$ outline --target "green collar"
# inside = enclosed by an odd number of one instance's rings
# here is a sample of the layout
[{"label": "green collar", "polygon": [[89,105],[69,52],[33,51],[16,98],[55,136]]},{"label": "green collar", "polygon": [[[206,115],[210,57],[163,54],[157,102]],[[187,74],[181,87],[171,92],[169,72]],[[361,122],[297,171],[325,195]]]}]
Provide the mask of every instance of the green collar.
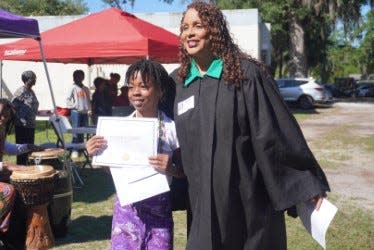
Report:
[{"label": "green collar", "polygon": [[[205,74],[206,75],[213,78],[220,79],[223,69],[223,63],[222,59],[217,58],[213,60]],[[189,72],[185,80],[184,81],[184,86],[188,86],[189,85],[197,78],[201,78],[203,77],[200,73],[194,59],[192,59],[191,62]]]}]

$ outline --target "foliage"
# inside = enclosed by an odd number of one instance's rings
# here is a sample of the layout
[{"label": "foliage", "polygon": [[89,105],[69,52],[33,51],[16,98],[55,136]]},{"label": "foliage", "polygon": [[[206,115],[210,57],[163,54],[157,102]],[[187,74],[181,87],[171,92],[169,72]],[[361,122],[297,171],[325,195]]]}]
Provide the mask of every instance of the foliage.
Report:
[{"label": "foliage", "polygon": [[[333,43],[328,49],[328,71],[330,72],[327,82],[334,82],[334,79],[340,77],[360,72],[360,63],[361,61],[360,56],[359,49],[349,44],[345,44],[341,45],[338,43]],[[315,71],[318,72],[318,68],[315,68]],[[332,36],[331,40],[335,39]]]},{"label": "foliage", "polygon": [[[349,74],[360,73],[365,77],[367,75],[374,72],[374,13],[369,11],[364,19],[363,18],[360,26],[348,31],[345,27],[340,27],[332,33],[328,39],[327,50],[327,60],[326,69],[329,73],[327,79],[328,82],[333,82],[334,78],[348,76]],[[320,67],[316,67],[311,71],[315,75],[320,75],[321,71]]]},{"label": "foliage", "polygon": [[[124,10],[125,10],[127,5],[129,5],[133,7],[136,0],[101,0],[102,2],[111,6],[114,7]],[[169,4],[173,2],[173,0],[162,0],[164,2]]]},{"label": "foliage", "polygon": [[363,37],[360,44],[359,49],[360,53],[359,54],[359,59],[361,63],[361,71],[364,75],[368,75],[372,73],[374,73],[374,13],[373,11],[369,11],[363,24],[357,31],[358,33],[358,37]]},{"label": "foliage", "polygon": [[[360,17],[360,7],[365,4],[372,1],[361,0],[347,1],[312,1],[281,0],[273,1],[267,0],[263,1],[255,0],[215,0],[219,7],[231,9],[240,8],[259,8],[261,14],[264,21],[272,24],[271,35],[272,33],[273,55],[273,67],[280,67],[279,76],[283,75],[283,61],[292,59],[295,52],[290,48],[297,48],[304,44],[305,50],[297,51],[296,56],[300,57],[298,62],[305,62],[306,72],[315,67],[319,68],[313,71],[319,73],[322,79],[327,80],[329,67],[328,60],[328,52],[327,50],[330,45],[328,38],[333,31],[337,20],[341,22],[346,31],[357,28]],[[293,22],[297,22],[304,35],[298,39],[292,41],[291,37],[295,35],[290,28]],[[303,71],[303,67],[298,66],[297,69]],[[296,63],[291,60],[291,64]]]},{"label": "foliage", "polygon": [[31,15],[36,16],[51,15],[55,15],[59,16],[64,15],[77,15],[82,14],[88,11],[88,8],[84,0],[0,0],[0,8],[4,9],[11,12],[21,15]]}]

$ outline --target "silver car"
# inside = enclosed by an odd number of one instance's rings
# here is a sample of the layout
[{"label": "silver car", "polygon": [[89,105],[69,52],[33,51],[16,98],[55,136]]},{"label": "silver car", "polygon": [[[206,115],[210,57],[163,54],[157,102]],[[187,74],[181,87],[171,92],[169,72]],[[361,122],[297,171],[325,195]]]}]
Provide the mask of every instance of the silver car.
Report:
[{"label": "silver car", "polygon": [[330,92],[326,90],[323,86],[317,83],[315,79],[311,78],[284,78],[276,80],[279,90],[285,101],[292,102],[297,102],[299,106],[303,109],[309,109],[313,108],[315,104],[319,103],[324,104],[332,102],[332,96]]}]

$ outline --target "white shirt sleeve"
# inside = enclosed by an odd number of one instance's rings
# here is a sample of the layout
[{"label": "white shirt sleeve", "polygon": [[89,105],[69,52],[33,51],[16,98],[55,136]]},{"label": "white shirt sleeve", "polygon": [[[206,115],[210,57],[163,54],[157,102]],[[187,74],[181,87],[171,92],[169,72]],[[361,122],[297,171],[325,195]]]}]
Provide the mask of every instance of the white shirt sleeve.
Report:
[{"label": "white shirt sleeve", "polygon": [[168,129],[167,127],[168,131],[167,137],[169,144],[170,147],[173,151],[179,148],[179,142],[177,137],[176,130],[175,126],[174,121],[170,120],[171,121],[167,123]]}]

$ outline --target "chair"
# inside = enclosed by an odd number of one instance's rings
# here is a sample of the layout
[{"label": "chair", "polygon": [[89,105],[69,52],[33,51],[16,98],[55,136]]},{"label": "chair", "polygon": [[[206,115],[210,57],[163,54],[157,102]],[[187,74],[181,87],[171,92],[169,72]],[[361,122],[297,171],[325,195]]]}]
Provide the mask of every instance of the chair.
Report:
[{"label": "chair", "polygon": [[[57,137],[56,147],[62,148],[68,151],[69,153],[69,157],[71,160],[71,155],[72,151],[75,151],[82,152],[85,158],[85,162],[83,163],[82,168],[83,168],[87,165],[89,165],[92,169],[92,165],[91,165],[89,156],[85,146],[85,143],[67,143],[64,139],[64,134],[69,133],[69,129],[71,132],[72,128],[72,127],[67,117],[58,115],[54,115],[50,116],[49,121]],[[84,184],[80,176],[77,171],[77,165],[72,161],[73,180],[75,183],[75,177],[76,177],[81,185],[83,185]]]}]

